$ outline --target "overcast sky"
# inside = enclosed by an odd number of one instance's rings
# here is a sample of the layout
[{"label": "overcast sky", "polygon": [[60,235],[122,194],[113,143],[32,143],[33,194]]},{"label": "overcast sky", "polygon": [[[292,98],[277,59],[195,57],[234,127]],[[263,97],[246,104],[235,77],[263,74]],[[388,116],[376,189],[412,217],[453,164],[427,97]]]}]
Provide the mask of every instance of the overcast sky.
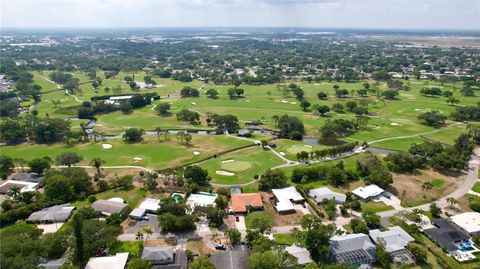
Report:
[{"label": "overcast sky", "polygon": [[1,20],[2,27],[48,28],[53,27],[118,27],[198,27],[209,26],[284,27],[362,28],[403,29],[459,29],[480,30],[480,0],[193,0],[189,1],[185,0],[0,0]]}]

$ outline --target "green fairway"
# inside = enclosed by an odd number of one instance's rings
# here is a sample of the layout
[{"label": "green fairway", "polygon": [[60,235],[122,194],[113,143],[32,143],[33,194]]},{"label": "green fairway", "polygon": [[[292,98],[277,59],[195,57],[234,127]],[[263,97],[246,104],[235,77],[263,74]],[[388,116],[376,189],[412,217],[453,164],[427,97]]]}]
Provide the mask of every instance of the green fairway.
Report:
[{"label": "green fairway", "polygon": [[297,160],[296,155],[298,153],[302,151],[311,152],[315,150],[318,150],[327,148],[327,146],[317,145],[312,145],[305,143],[301,141],[297,141],[285,139],[277,139],[272,142],[276,144],[276,151],[281,152],[281,154],[285,157],[290,160]]},{"label": "green fairway", "polygon": [[[272,153],[272,152],[261,149],[261,147],[253,147],[227,154],[219,158],[211,159],[200,164],[199,166],[209,171],[209,174],[212,178],[212,183],[225,184],[239,184],[249,182],[254,180],[254,175],[260,175],[266,170],[275,166],[282,164],[282,160]],[[234,173],[230,176],[217,174],[217,171],[224,171]],[[235,160],[232,162],[225,162],[225,161]]]},{"label": "green fairway", "polygon": [[[177,140],[171,135],[169,142],[157,141],[156,136],[147,136],[144,143],[128,144],[119,139],[112,139],[103,142],[80,144],[73,147],[69,147],[64,144],[42,145],[33,145],[25,144],[14,146],[5,146],[0,148],[2,154],[10,156],[13,158],[23,158],[27,160],[48,156],[54,159],[58,155],[64,152],[76,152],[85,159],[80,164],[86,164],[95,157],[99,157],[105,160],[107,165],[135,165],[147,167],[154,169],[161,169],[188,164],[199,161],[212,155],[223,151],[240,147],[251,144],[251,142],[224,136],[193,135],[192,146],[187,147],[179,145]],[[112,144],[112,149],[103,149],[102,144]],[[200,155],[194,155],[194,151],[198,151]]]}]

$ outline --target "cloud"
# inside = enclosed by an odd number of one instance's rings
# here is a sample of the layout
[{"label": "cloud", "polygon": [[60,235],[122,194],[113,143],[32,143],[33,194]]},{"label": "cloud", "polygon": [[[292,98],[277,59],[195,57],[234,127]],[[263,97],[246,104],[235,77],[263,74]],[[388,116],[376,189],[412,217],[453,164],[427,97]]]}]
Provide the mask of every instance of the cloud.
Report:
[{"label": "cloud", "polygon": [[453,29],[480,29],[480,1],[468,0],[449,1],[443,0],[295,0],[134,0],[1,0],[1,23],[3,27],[147,27],[166,27],[181,26],[185,27],[224,26],[237,26],[258,27],[267,26],[365,28],[385,28],[408,29],[416,28]]}]

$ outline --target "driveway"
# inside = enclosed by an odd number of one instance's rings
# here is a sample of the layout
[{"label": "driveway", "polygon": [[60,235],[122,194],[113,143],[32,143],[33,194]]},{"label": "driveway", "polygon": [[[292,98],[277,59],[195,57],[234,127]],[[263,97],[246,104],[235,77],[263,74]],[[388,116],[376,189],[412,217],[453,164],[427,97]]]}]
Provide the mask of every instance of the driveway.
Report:
[{"label": "driveway", "polygon": [[405,209],[401,206],[401,201],[397,197],[390,193],[387,193],[390,198],[384,197],[386,196],[381,196],[378,200],[386,204],[391,206],[395,209],[397,210],[401,210]]},{"label": "driveway", "polygon": [[236,245],[231,249],[218,253],[211,254],[210,259],[214,264],[216,269],[247,269],[247,259],[250,253],[248,247],[244,245]]},{"label": "driveway", "polygon": [[245,216],[241,215],[237,217],[239,217],[239,222],[235,221],[235,225],[238,230],[242,231],[246,230]]},{"label": "driveway", "polygon": [[134,234],[139,230],[141,231],[142,228],[148,226],[150,226],[151,227],[153,232],[155,233],[159,233],[160,231],[158,219],[157,215],[151,214],[147,214],[147,215],[149,218],[149,220],[141,220],[136,222],[133,226],[129,227],[125,234]]}]

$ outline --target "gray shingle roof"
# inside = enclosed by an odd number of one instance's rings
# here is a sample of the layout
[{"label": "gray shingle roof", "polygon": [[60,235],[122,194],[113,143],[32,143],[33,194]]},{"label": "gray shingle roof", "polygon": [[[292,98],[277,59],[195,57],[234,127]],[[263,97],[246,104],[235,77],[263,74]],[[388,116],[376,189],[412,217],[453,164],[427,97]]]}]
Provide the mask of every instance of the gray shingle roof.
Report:
[{"label": "gray shingle roof", "polygon": [[128,205],[126,204],[108,200],[96,200],[91,206],[91,207],[100,212],[110,214],[114,213],[118,213],[124,208]]},{"label": "gray shingle roof", "polygon": [[414,241],[414,238],[413,238],[399,226],[391,227],[388,231],[381,231],[377,229],[371,230],[369,234],[371,238],[372,238],[374,242],[378,243],[380,237],[385,243],[385,248],[387,252],[392,252],[398,250],[404,249],[409,243]]},{"label": "gray shingle roof", "polygon": [[145,247],[143,250],[141,258],[146,260],[153,261],[163,260],[164,261],[171,261],[172,264],[174,261],[174,248],[172,247]]},{"label": "gray shingle roof", "polygon": [[427,229],[423,232],[433,240],[447,249],[447,251],[454,251],[459,249],[453,242],[459,242],[467,240],[471,238],[468,234],[464,232],[459,228],[443,219],[440,218],[433,221],[436,228]]},{"label": "gray shingle roof", "polygon": [[343,235],[333,236],[330,241],[331,250],[333,254],[338,254],[347,252],[361,249],[366,250],[370,248],[375,248],[375,247],[367,234],[347,234]]},{"label": "gray shingle roof", "polygon": [[42,210],[33,213],[28,217],[27,221],[30,222],[63,222],[67,220],[71,215],[75,207],[70,204],[64,204],[62,205],[58,205],[42,209]]},{"label": "gray shingle roof", "polygon": [[344,194],[331,191],[328,187],[320,187],[322,188],[313,189],[309,191],[308,195],[314,199],[317,203],[321,203],[324,199],[330,199],[334,197],[338,204],[339,203],[344,203],[346,200],[346,195]]}]

